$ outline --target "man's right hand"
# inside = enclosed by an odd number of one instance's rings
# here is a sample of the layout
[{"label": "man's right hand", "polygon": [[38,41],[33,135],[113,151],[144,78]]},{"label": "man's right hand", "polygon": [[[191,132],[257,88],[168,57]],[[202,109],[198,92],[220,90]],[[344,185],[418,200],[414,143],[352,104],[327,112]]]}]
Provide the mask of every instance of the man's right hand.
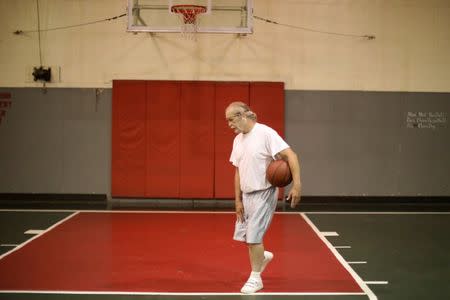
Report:
[{"label": "man's right hand", "polygon": [[235,201],[235,205],[237,220],[242,223],[244,222],[244,207],[242,201]]}]

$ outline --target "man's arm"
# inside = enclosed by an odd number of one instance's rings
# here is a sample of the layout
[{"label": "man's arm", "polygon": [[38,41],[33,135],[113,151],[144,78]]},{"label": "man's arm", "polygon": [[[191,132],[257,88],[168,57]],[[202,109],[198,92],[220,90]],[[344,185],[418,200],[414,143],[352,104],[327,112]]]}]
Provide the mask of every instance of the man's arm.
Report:
[{"label": "man's arm", "polygon": [[293,184],[291,189],[287,198],[291,200],[291,207],[294,208],[300,200],[301,190],[300,166],[297,155],[291,148],[287,148],[278,153],[281,158],[289,163],[290,169],[292,176],[293,180]]},{"label": "man's arm", "polygon": [[238,221],[243,222],[244,220],[244,209],[242,201],[242,193],[240,185],[240,181],[239,168],[237,167],[236,166],[234,179],[235,199],[235,205],[237,217]]}]

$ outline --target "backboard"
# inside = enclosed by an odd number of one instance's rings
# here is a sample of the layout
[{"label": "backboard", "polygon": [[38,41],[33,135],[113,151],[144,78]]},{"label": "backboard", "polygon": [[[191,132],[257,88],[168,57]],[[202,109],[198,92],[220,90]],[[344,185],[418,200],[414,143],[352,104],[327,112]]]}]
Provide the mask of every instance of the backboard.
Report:
[{"label": "backboard", "polygon": [[197,23],[196,33],[230,33],[245,34],[252,33],[253,27],[253,0],[128,0],[128,26],[127,30],[133,32],[145,32],[164,33],[177,32],[179,33],[183,31],[183,21],[179,14],[173,12],[172,7],[178,5],[185,5],[204,6],[207,10],[197,16]]}]

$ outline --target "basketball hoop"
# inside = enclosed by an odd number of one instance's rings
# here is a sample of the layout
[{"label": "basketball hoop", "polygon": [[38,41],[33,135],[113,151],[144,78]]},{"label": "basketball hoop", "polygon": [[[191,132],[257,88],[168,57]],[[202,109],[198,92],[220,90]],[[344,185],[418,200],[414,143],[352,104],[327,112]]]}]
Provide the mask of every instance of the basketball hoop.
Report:
[{"label": "basketball hoop", "polygon": [[207,6],[195,5],[186,4],[184,5],[175,5],[171,6],[170,11],[176,14],[180,17],[182,24],[181,30],[183,35],[188,38],[193,39],[198,30],[199,19],[200,15],[207,12]]}]

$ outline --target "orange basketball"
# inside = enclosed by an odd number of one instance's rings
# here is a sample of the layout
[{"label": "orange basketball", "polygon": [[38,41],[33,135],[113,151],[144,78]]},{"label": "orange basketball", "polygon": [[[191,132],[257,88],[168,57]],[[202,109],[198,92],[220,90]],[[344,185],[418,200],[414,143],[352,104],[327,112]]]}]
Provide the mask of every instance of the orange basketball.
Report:
[{"label": "orange basketball", "polygon": [[286,161],[282,160],[273,160],[269,165],[266,171],[266,177],[269,182],[274,186],[279,187],[283,187],[291,183],[292,179],[292,175],[290,171],[289,165]]}]

